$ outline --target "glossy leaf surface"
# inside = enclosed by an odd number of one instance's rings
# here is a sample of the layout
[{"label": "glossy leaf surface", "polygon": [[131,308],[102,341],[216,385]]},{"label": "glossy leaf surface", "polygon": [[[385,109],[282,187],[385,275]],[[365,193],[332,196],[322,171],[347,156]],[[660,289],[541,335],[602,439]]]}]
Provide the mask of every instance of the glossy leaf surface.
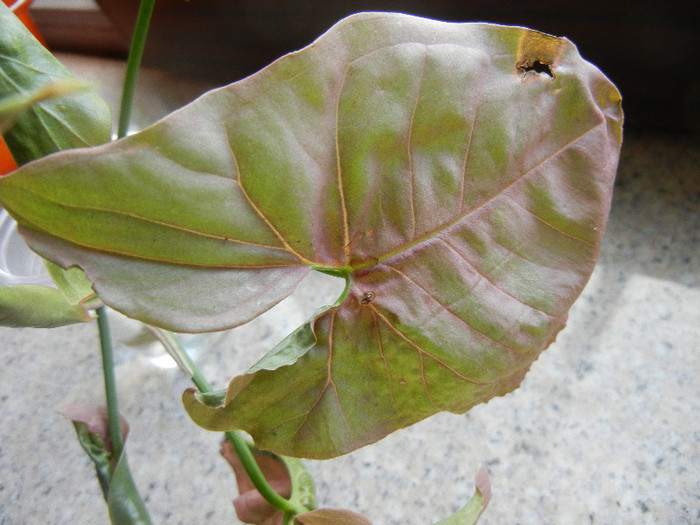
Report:
[{"label": "glossy leaf surface", "polygon": [[339,304],[322,310],[250,373],[232,380],[225,401],[216,408],[200,403],[191,390],[183,398],[192,419],[211,430],[242,428],[261,446],[286,455],[322,458],[346,453],[439,411],[461,412],[517,387],[534,359],[552,342],[565,323],[567,311],[584,286],[594,266],[607,217],[621,139],[620,93],[595,67],[581,59],[571,42],[522,28],[475,24],[450,24],[395,14],[367,13],[346,18],[310,46],[233,85],[212,92],[137,135],[87,151],[61,153],[27,167],[0,181],[0,200],[17,219],[32,246],[57,263],[84,267],[102,300],[129,315],[179,331],[214,330],[245,322],[285,297],[311,268],[335,272],[348,277],[349,287]]}]

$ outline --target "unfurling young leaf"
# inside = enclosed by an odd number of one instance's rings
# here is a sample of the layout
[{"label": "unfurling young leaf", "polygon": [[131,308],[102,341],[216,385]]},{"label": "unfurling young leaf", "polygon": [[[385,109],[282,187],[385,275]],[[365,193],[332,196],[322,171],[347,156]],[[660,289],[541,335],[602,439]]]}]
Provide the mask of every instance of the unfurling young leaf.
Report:
[{"label": "unfurling young leaf", "polygon": [[568,309],[584,287],[595,264],[609,208],[622,134],[621,98],[616,88],[597,68],[581,59],[572,42],[520,27],[438,22],[399,14],[365,13],[344,19],[307,48],[284,57],[253,76],[210,93],[140,133],[105,146],[53,155],[0,180],[0,202],[14,215],[31,247],[62,266],[80,265],[105,303],[148,323],[180,331],[207,331],[232,327],[252,319],[288,295],[309,271],[317,270],[346,278],[347,288],[338,303],[320,311],[251,372],[233,380],[220,406],[204,406],[190,390],[183,395],[190,417],[211,430],[245,429],[260,447],[285,455],[324,458],[341,455],[440,411],[461,412],[517,387],[532,363],[564,327]]},{"label": "unfurling young leaf", "polygon": [[485,468],[481,467],[478,471],[475,477],[475,493],[467,505],[456,514],[444,520],[435,525],[472,525],[476,524],[488,505],[490,499],[491,489],[490,480],[487,472]]},{"label": "unfurling young leaf", "polygon": [[[120,457],[113,457],[109,434],[106,407],[94,405],[74,404],[66,407],[61,411],[62,415],[73,422],[81,445],[95,465],[97,474],[109,512],[111,523],[115,525],[151,525],[150,518],[133,480],[123,452]],[[129,430],[128,423],[122,418],[121,424],[123,436],[125,441]]]}]

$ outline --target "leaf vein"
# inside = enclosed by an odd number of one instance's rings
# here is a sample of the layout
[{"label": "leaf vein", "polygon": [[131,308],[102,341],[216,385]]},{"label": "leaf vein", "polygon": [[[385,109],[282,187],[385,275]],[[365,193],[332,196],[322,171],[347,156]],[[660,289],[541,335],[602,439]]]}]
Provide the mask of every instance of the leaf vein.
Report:
[{"label": "leaf vein", "polygon": [[416,98],[414,103],[408,130],[407,147],[407,156],[409,171],[410,184],[411,222],[411,231],[410,240],[415,239],[416,223],[416,195],[415,173],[413,163],[412,149],[413,131],[416,113],[419,105],[422,85],[427,62],[427,51],[424,55],[420,73],[418,77],[416,94]]},{"label": "leaf vein", "polygon": [[463,162],[462,171],[462,178],[460,184],[460,196],[459,200],[460,206],[460,213],[463,212],[464,208],[466,181],[468,173],[469,158],[471,153],[472,141],[479,107],[477,106],[474,111],[471,123],[467,146]]},{"label": "leaf vein", "polygon": [[419,352],[419,357],[421,377],[421,382],[427,400],[431,407],[435,410],[440,410],[439,404],[436,404],[431,395],[425,373],[425,369],[424,354]]},{"label": "leaf vein", "polygon": [[331,315],[329,332],[328,351],[328,356],[326,362],[326,382],[319,395],[307,412],[305,413],[301,422],[292,434],[293,437],[299,433],[306,423],[310,415],[323,399],[330,388],[332,388],[337,400],[339,411],[345,424],[346,428],[350,428],[347,417],[344,412],[337,387],[332,377],[332,364],[334,349],[334,327],[337,310],[334,310]]},{"label": "leaf vein", "polygon": [[546,226],[550,228],[560,234],[573,240],[580,242],[594,248],[594,243],[568,233],[558,228],[535,213],[516,200],[517,199],[510,198],[510,201],[515,204],[537,220]]},{"label": "leaf vein", "polygon": [[[220,234],[208,233],[182,226],[158,219],[141,215],[136,213],[115,209],[104,208],[96,206],[77,205],[60,202],[27,188],[21,189],[39,199],[58,207],[75,210],[81,210],[91,212],[96,212],[121,216],[151,224],[194,235],[200,237],[213,239],[235,244],[258,247],[272,250],[285,251],[282,247],[241,240]],[[23,217],[23,220],[30,221]]]},{"label": "leaf vein", "polygon": [[424,287],[404,273],[394,267],[384,264],[389,268],[397,273],[421,290],[439,306],[448,313],[469,328],[473,332],[491,341],[501,347],[519,356],[519,352],[502,342],[495,339],[484,332],[479,330],[469,323],[468,320],[461,317],[455,313]]},{"label": "leaf vein", "polygon": [[[323,370],[319,370],[307,377],[300,378],[296,381],[285,383],[285,389],[280,391],[279,395],[268,402],[268,405],[274,406],[291,394],[297,391],[297,386],[301,385],[309,379],[319,375],[325,377],[325,374]],[[286,419],[281,420],[275,424],[269,427],[269,432],[296,420],[302,418],[306,419],[308,416],[308,410],[300,414],[292,416]],[[294,435],[298,432],[303,424],[303,423],[295,430]]]},{"label": "leaf vein", "polygon": [[352,62],[345,69],[338,91],[335,108],[336,112],[335,117],[335,135],[334,135],[336,159],[336,174],[340,203],[343,226],[345,262],[346,266],[351,259],[350,235],[349,228],[349,219],[343,180],[340,149],[339,134],[340,101],[343,94],[343,90],[347,79]]},{"label": "leaf vein", "polygon": [[396,405],[393,389],[392,379],[392,375],[387,358],[386,357],[381,339],[381,335],[379,331],[379,326],[376,313],[374,310],[370,310],[373,320],[375,337],[376,336],[379,353],[385,367],[388,379],[389,394],[392,407],[396,415],[400,415]]},{"label": "leaf vein", "polygon": [[546,315],[551,318],[555,318],[555,316],[543,310],[525,302],[521,299],[508,292],[498,285],[484,273],[479,270],[459,251],[448,241],[442,237],[438,237],[438,240],[442,242],[462,260],[468,265],[480,276],[490,284],[493,288],[521,304],[533,310]]},{"label": "leaf vein", "polygon": [[519,253],[499,242],[495,238],[491,237],[492,242],[503,249],[517,257],[527,262],[538,266],[552,270],[558,271],[562,271],[562,265],[548,265],[541,262],[530,259],[524,255]]},{"label": "leaf vein", "polygon": [[[40,227],[33,229],[23,224],[20,228],[20,234],[23,229],[34,231],[37,234],[51,236],[73,245],[80,249],[85,249],[110,255],[147,262],[169,264],[176,266],[217,270],[248,270],[305,267],[308,266],[304,264],[275,264],[253,265],[213,264],[206,264],[187,261],[183,261],[165,260],[140,254],[136,254],[110,248],[105,246],[93,245],[76,241],[44,230]],[[27,219],[23,219],[27,224],[31,224],[37,226],[41,226]],[[8,206],[8,211],[12,211]],[[19,216],[15,212],[14,216]]]},{"label": "leaf vein", "polygon": [[423,354],[431,358],[441,366],[459,378],[469,383],[480,385],[488,385],[492,382],[483,382],[472,379],[465,376],[449,365],[430,353],[405,335],[396,328],[392,324],[374,305],[370,304],[369,307],[373,309],[381,320],[400,338],[404,340],[407,344],[415,349],[419,354]]},{"label": "leaf vein", "polygon": [[272,223],[259,207],[253,200],[246,190],[241,179],[241,172],[237,158],[232,146],[230,138],[229,141],[229,148],[235,167],[238,178],[238,184],[243,195],[256,213],[264,222],[273,233],[280,241],[283,245],[286,251],[296,257],[301,261],[310,266],[317,266],[318,264],[308,260],[295,250],[291,246],[281,233]]},{"label": "leaf vein", "polygon": [[532,173],[547,162],[556,157],[572,145],[582,139],[588,134],[596,129],[601,124],[596,124],[576,137],[535,165],[525,171],[489,198],[475,207],[429,232],[419,239],[413,242],[401,246],[388,253],[355,268],[357,270],[385,261],[422,243],[438,235],[458,223],[465,220],[478,211],[483,209],[492,202],[502,196],[510,189],[525,179]]}]

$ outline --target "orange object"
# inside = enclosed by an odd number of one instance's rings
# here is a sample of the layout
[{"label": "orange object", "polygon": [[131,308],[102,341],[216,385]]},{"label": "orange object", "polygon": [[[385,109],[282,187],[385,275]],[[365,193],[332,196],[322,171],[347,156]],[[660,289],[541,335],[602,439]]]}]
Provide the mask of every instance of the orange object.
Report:
[{"label": "orange object", "polygon": [[16,169],[17,167],[15,162],[3,138],[0,135],[0,176],[8,173]]}]

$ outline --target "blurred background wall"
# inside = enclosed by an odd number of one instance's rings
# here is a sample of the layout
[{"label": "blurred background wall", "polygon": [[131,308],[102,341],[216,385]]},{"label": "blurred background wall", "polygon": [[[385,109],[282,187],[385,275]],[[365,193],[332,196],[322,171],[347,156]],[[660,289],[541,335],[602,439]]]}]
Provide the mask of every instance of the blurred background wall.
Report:
[{"label": "blurred background wall", "polygon": [[[627,127],[700,133],[700,9],[696,1],[626,0],[588,0],[580,2],[545,0],[530,2],[519,0],[324,0],[157,0],[144,63],[191,78],[223,84],[233,82],[258,70],[285,53],[304,47],[344,16],[361,11],[395,11],[442,20],[461,22],[479,21],[524,26],[571,39],[578,47],[583,57],[599,66],[621,89]],[[138,6],[137,0],[69,0],[36,0],[33,13],[53,51],[74,51],[111,56],[125,56]]]}]

